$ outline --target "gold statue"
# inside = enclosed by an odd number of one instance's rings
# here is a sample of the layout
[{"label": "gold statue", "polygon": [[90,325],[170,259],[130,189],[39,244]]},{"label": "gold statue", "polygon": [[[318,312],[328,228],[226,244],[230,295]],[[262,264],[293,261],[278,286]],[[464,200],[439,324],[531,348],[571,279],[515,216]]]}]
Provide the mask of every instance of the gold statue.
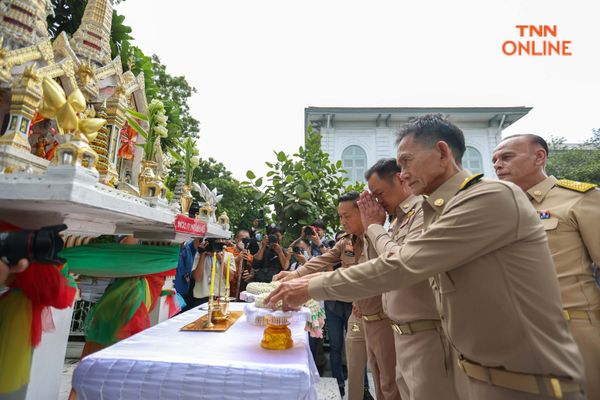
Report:
[{"label": "gold statue", "polygon": [[56,150],[55,161],[61,164],[80,165],[94,170],[98,157],[97,153],[89,146],[89,142],[95,138],[99,129],[106,123],[106,119],[94,118],[95,114],[92,109],[88,109],[85,98],[78,87],[67,97],[61,86],[51,78],[45,77],[42,82],[43,98],[38,112],[47,119],[55,119],[60,133],[64,135],[70,135],[70,140],[58,146]]}]

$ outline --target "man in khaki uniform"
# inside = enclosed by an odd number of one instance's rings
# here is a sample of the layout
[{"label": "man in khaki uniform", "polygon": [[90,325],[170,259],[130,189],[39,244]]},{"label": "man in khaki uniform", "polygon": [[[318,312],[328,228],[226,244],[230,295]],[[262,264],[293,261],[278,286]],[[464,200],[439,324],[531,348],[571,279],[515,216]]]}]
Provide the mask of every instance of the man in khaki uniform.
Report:
[{"label": "man in khaki uniform", "polygon": [[[412,286],[384,293],[382,297],[384,313],[390,318],[395,333],[396,361],[396,380],[403,400],[451,400],[456,398],[451,367],[452,362],[450,348],[442,329],[433,294],[429,282],[424,280]],[[386,235],[383,226],[385,213],[380,213],[380,218],[369,221],[363,220],[363,226],[373,225],[367,238],[369,260],[394,250],[410,237],[417,237],[421,234],[423,225],[422,196],[414,196],[400,176],[401,172],[393,158],[379,160],[365,174],[371,194],[388,214],[395,217]]]},{"label": "man in khaki uniform", "polygon": [[[394,347],[394,334],[390,326],[389,321],[383,312],[381,295],[355,301],[359,314],[353,317],[363,317],[362,322],[366,344],[369,364],[372,372],[376,388],[376,397],[381,400],[394,399],[401,399],[395,379],[395,365],[396,361]],[[356,203],[359,196],[359,192],[352,192],[346,196],[352,201],[340,202],[339,211],[340,219],[347,231],[354,234],[351,245],[338,242],[334,248],[324,255],[311,260],[300,269],[296,270],[296,277],[301,277],[310,272],[318,272],[324,270],[331,264],[321,258],[332,257],[338,254],[343,264],[353,265],[367,260],[363,253],[363,236],[364,230],[359,210]],[[290,279],[294,276],[290,273],[286,278]],[[354,258],[351,260],[344,260],[349,256]],[[354,325],[349,325],[351,331]]]},{"label": "man in khaki uniform", "polygon": [[[476,400],[523,399],[585,399],[582,389],[584,378],[582,358],[563,317],[558,284],[545,233],[537,215],[523,192],[511,183],[486,180],[462,170],[461,159],[465,149],[464,137],[460,129],[440,115],[425,115],[412,121],[399,136],[397,161],[402,170],[402,176],[414,194],[429,195],[423,204],[424,232],[419,237],[406,241],[401,248],[384,253],[378,258],[352,268],[323,273],[310,280],[297,279],[284,283],[266,299],[271,304],[282,299],[285,309],[300,305],[310,298],[354,300],[410,286],[433,277],[434,291],[443,328],[453,348],[456,389],[460,399]],[[368,235],[376,227],[369,226]]]},{"label": "man in khaki uniform", "polygon": [[[335,246],[327,252],[310,260],[294,271],[283,271],[276,275],[273,280],[287,281],[293,279],[303,277],[310,277],[319,272],[332,270],[334,266],[341,264],[342,269],[350,267],[366,260],[363,251],[363,231],[362,222],[356,204],[358,193],[354,192],[340,197],[339,201],[338,210],[340,221],[347,233],[339,239]],[[348,400],[367,400],[372,397],[365,386],[366,380],[365,371],[367,363],[367,352],[362,321],[352,314],[348,319],[345,343],[348,372]],[[343,377],[336,376],[339,385],[343,386]],[[341,375],[341,370],[336,374],[332,364],[332,374]]]},{"label": "man in khaki uniform", "polygon": [[351,400],[357,399],[374,400],[368,389],[368,380],[366,370],[368,359],[364,330],[362,320],[353,313],[351,313],[348,320],[345,341],[346,358],[348,369],[348,399]]},{"label": "man in khaki uniform", "polygon": [[505,139],[498,145],[493,156],[494,167],[500,179],[513,182],[526,192],[538,214],[546,233],[558,276],[563,306],[563,313],[583,357],[586,371],[586,393],[589,399],[600,399],[600,290],[594,279],[594,263],[600,264],[600,192],[595,185],[565,180],[558,180],[552,176],[546,176],[545,169],[549,148],[543,138],[535,135],[517,135]]}]

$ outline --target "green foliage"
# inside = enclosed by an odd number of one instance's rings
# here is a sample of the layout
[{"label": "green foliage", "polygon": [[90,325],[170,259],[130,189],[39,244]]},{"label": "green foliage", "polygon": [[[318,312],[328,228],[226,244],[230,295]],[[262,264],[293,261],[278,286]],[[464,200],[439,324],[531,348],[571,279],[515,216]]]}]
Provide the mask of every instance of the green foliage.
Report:
[{"label": "green foliage", "polygon": [[[128,114],[126,117],[130,126],[145,139],[145,143],[142,146],[144,151],[143,160],[156,161],[157,152],[158,146],[155,144],[157,139],[167,137],[168,133],[166,128],[167,118],[164,113],[164,106],[160,100],[154,99],[148,107],[148,115],[146,115],[139,113],[134,110],[128,110]],[[134,119],[136,118],[141,119],[148,122],[148,130],[146,130]]]},{"label": "green foliage", "polygon": [[265,178],[261,177],[256,180],[256,174],[252,171],[248,171],[246,175],[251,182],[245,182],[250,187],[259,188],[263,187],[265,200],[273,209],[275,214],[274,219],[286,229],[286,234],[290,237],[297,237],[302,226],[309,224],[316,219],[322,219],[330,230],[338,230],[339,226],[337,214],[337,198],[342,194],[351,190],[364,190],[364,184],[347,185],[348,178],[344,177],[341,162],[332,163],[329,159],[329,155],[321,149],[320,136],[310,125],[307,132],[305,147],[300,147],[297,152],[290,156],[281,151],[275,151],[276,162],[265,162],[269,169]]},{"label": "green foliage", "polygon": [[[256,190],[241,184],[239,181],[233,178],[231,173],[222,163],[218,162],[212,158],[207,159],[199,159],[198,166],[194,171],[193,176],[193,181],[199,183],[201,182],[207,185],[210,189],[217,188],[219,194],[223,194],[223,198],[217,207],[217,211],[218,217],[222,212],[226,212],[230,219],[231,230],[248,229],[252,226],[252,221],[258,217],[259,211],[267,206],[262,199],[262,194]],[[183,165],[179,162],[172,167],[171,173],[166,182],[167,186],[174,190],[178,175]],[[196,201],[202,201],[197,192],[191,192]]]},{"label": "green foliage", "polygon": [[198,156],[199,152],[196,146],[196,142],[190,137],[188,137],[181,147],[176,149],[183,152],[183,154],[179,154],[176,150],[170,148],[170,154],[177,162],[181,163],[184,169],[185,173],[185,185],[192,186],[193,174],[194,170],[198,167],[200,158]]},{"label": "green foliage", "polygon": [[[145,91],[148,102],[155,98],[159,90],[154,80],[153,65],[151,57],[145,55],[142,50],[137,47],[133,46],[129,50],[127,58],[124,60],[122,59],[124,70],[130,70],[136,77],[142,72],[144,75]],[[129,63],[131,63],[131,68],[129,68]]]},{"label": "green foliage", "polygon": [[65,31],[69,36],[73,35],[79,26],[88,0],[52,0],[51,3],[54,8],[54,15],[49,15],[47,19],[48,28],[48,32],[51,38],[55,38],[60,32]]},{"label": "green foliage", "polygon": [[591,138],[587,140],[581,148],[566,148],[564,138],[553,138],[549,144],[551,149],[546,168],[546,172],[550,175],[553,175],[560,179],[562,178],[591,183],[600,184],[600,129],[595,129]]}]

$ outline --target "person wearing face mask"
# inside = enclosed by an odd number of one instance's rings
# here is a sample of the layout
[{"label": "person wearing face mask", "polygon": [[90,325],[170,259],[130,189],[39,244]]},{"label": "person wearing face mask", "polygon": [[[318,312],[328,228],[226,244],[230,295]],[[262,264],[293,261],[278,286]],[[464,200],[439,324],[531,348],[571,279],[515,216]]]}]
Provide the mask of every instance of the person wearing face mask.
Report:
[{"label": "person wearing face mask", "polygon": [[296,239],[288,248],[287,254],[289,259],[289,267],[288,271],[294,271],[303,265],[312,258],[310,251],[310,245],[305,242],[307,241],[300,239]]}]

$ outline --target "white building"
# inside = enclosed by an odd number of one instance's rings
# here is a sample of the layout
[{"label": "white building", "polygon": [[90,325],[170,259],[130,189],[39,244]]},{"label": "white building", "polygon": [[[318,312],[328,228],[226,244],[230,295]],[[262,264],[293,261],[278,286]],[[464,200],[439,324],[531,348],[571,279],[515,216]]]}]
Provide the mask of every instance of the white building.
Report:
[{"label": "white building", "polygon": [[467,149],[463,158],[463,166],[474,173],[482,172],[488,177],[496,177],[491,162],[493,150],[501,138],[503,130],[527,114],[532,109],[528,107],[489,107],[441,108],[369,108],[307,107],[305,111],[305,132],[309,124],[321,132],[322,149],[329,153],[331,161],[341,160],[350,180],[364,182],[364,172],[380,158],[395,157],[396,153],[395,141],[397,130],[416,117],[430,113],[441,113],[446,115],[464,131]]}]

